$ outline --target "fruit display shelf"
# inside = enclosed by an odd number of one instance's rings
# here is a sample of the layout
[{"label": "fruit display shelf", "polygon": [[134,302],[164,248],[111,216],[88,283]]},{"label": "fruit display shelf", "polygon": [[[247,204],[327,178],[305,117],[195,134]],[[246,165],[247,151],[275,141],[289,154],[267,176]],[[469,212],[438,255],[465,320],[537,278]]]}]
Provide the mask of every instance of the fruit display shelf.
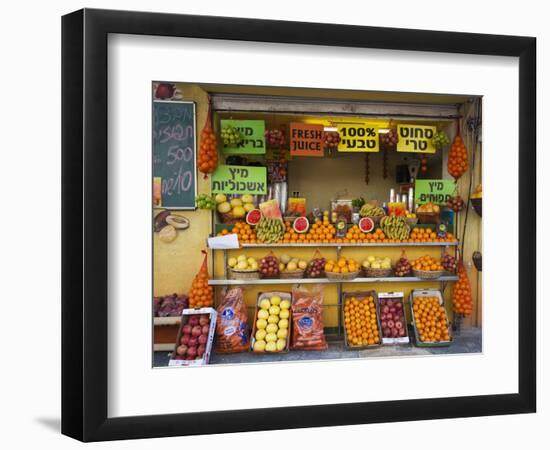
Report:
[{"label": "fruit display shelf", "polygon": [[251,244],[242,244],[241,248],[288,248],[315,247],[329,247],[333,248],[354,247],[447,247],[458,246],[458,241],[451,242],[423,242],[419,243],[405,242],[398,242],[390,243],[386,242],[376,243],[309,243],[265,244],[261,243]]},{"label": "fruit display shelf", "polygon": [[326,278],[314,278],[292,279],[265,279],[243,280],[217,279],[209,279],[209,285],[218,286],[241,285],[267,285],[300,284],[329,284],[352,283],[390,283],[413,282],[441,282],[458,281],[458,275],[448,274],[434,280],[426,280],[415,277],[394,277],[374,278],[360,277],[350,280],[333,280]]}]

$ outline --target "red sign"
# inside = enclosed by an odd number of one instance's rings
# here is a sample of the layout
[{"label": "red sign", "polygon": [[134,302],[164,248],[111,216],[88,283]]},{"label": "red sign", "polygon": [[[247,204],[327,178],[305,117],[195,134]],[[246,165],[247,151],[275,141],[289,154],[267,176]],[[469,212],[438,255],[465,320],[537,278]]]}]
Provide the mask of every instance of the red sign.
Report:
[{"label": "red sign", "polygon": [[324,157],[324,152],[323,148],[324,142],[324,126],[315,124],[291,123],[290,126],[290,156],[307,156]]}]

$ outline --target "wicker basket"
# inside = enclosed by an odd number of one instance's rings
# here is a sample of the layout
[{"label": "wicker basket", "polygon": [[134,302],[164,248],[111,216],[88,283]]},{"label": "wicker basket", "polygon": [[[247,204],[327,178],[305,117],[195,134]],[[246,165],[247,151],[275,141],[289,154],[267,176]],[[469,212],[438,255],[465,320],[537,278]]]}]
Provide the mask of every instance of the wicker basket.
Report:
[{"label": "wicker basket", "polygon": [[418,220],[421,224],[434,224],[438,225],[440,222],[440,214],[438,213],[421,213],[417,212],[417,216]]},{"label": "wicker basket", "polygon": [[413,217],[415,218],[406,218],[406,221],[409,226],[413,226],[417,224],[419,220],[418,217]]},{"label": "wicker basket", "polygon": [[228,267],[228,271],[229,279],[240,280],[248,280],[259,279],[259,271],[257,270],[236,270]]},{"label": "wicker basket", "polygon": [[482,199],[480,198],[474,198],[470,199],[472,206],[475,212],[481,217],[482,217]]},{"label": "wicker basket", "polygon": [[392,270],[390,267],[389,269],[383,268],[372,268],[368,267],[370,268],[363,268],[364,275],[367,277],[372,278],[384,278],[388,277],[392,275]]},{"label": "wicker basket", "polygon": [[343,273],[326,272],[326,275],[328,279],[338,281],[347,281],[355,279],[360,273],[360,271],[357,271],[353,272]]},{"label": "wicker basket", "polygon": [[440,278],[444,273],[444,271],[430,271],[420,270],[413,268],[413,273],[415,277],[425,280],[434,280]]},{"label": "wicker basket", "polygon": [[281,271],[280,274],[280,278],[283,279],[300,279],[304,277],[304,270],[298,269],[300,270],[290,271]]}]

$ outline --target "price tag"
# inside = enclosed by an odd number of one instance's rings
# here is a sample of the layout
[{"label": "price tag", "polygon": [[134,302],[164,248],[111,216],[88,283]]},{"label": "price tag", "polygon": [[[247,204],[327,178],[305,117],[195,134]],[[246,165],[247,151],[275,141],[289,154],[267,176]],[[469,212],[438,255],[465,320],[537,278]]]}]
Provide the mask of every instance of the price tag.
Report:
[{"label": "price tag", "polygon": [[337,129],[340,136],[341,140],[338,146],[338,152],[379,152],[379,148],[378,127],[374,125],[366,123],[358,123],[356,124],[345,124],[337,125]]},{"label": "price tag", "polygon": [[398,137],[397,150],[399,152],[424,153],[435,153],[436,150],[432,142],[432,140],[437,130],[435,126],[426,126],[405,124],[401,124],[397,126]]}]

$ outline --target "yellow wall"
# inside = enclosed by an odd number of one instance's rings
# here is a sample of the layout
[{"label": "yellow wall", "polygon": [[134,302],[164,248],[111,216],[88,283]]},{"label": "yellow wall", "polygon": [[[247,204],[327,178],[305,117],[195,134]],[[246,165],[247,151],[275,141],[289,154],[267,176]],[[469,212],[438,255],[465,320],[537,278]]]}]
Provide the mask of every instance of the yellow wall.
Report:
[{"label": "yellow wall", "polygon": [[[158,233],[154,233],[153,241],[154,281],[154,295],[165,295],[173,293],[188,293],[193,278],[200,266],[202,259],[201,250],[206,248],[206,239],[211,230],[211,217],[208,211],[195,210],[197,211],[182,211],[174,213],[187,217],[190,221],[190,226],[187,230],[179,231],[176,240],[170,243],[163,243],[158,237]],[[182,91],[184,99],[196,102],[197,120],[197,136],[204,125],[207,112],[207,94],[201,89],[192,85],[181,84],[177,86]],[[198,183],[197,188],[198,192],[210,192],[210,180],[206,179],[197,171]],[[154,210],[154,215],[161,210]],[[199,144],[197,137],[197,150]]]}]

